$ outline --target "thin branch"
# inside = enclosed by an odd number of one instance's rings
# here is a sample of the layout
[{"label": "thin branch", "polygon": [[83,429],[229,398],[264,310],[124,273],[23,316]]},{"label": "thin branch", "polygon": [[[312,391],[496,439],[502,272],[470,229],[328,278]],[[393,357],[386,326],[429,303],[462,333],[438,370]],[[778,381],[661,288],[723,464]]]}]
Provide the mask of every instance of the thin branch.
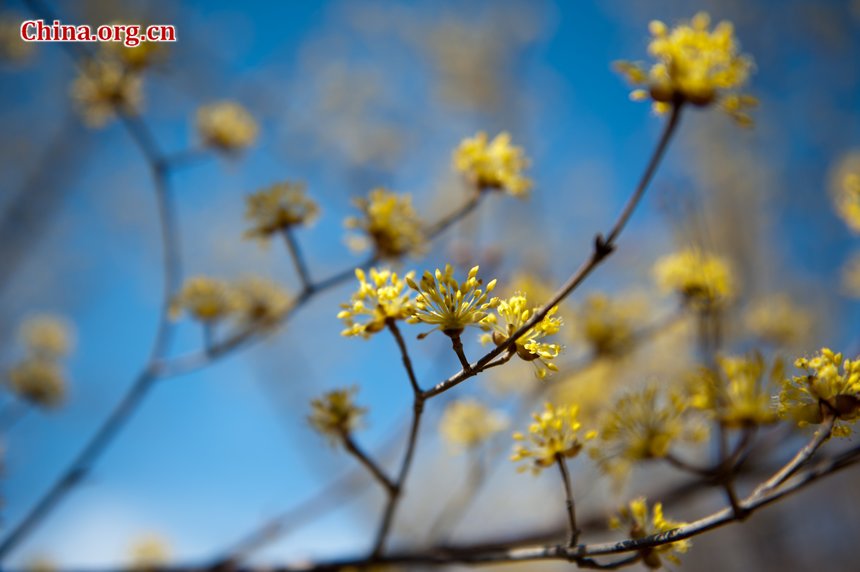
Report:
[{"label": "thin branch", "polygon": [[418,383],[410,357],[403,337],[395,320],[391,319],[386,323],[396,341],[400,352],[403,364],[408,376],[410,384],[416,397],[421,395],[422,391]]},{"label": "thin branch", "polygon": [[313,291],[314,287],[307,265],[307,264],[292,228],[284,228],[283,233],[290,255],[300,279],[302,286],[304,292]]},{"label": "thin branch", "polygon": [[578,539],[581,532],[577,525],[575,510],[575,503],[571,485],[570,476],[566,464],[565,458],[560,454],[556,454],[556,462],[560,470],[564,488],[565,496],[565,504],[569,527],[569,539],[568,546],[573,547],[577,545]]},{"label": "thin branch", "polygon": [[465,355],[462,340],[460,334],[456,333],[457,334],[451,334],[450,337],[452,343],[452,347],[464,371],[466,372],[470,371],[471,367],[469,360]]},{"label": "thin branch", "polygon": [[363,464],[373,476],[390,494],[395,490],[397,486],[371,458],[357,445],[351,435],[347,434],[342,435],[345,448]]}]

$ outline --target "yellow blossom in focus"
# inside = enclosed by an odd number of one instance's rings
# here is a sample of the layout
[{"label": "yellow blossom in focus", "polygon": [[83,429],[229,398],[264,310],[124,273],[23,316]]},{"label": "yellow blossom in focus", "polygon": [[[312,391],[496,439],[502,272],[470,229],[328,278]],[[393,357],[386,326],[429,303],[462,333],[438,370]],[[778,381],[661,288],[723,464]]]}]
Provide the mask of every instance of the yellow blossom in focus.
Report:
[{"label": "yellow blossom in focus", "polygon": [[8,373],[8,385],[10,390],[19,397],[41,407],[52,408],[59,406],[64,400],[66,392],[66,381],[62,369],[59,364],[52,360],[37,358],[29,358],[14,366]]},{"label": "yellow blossom in focus", "polygon": [[356,198],[353,203],[362,213],[362,217],[348,217],[345,221],[346,228],[361,231],[362,236],[351,237],[350,244],[354,249],[363,250],[372,245],[378,255],[387,258],[395,258],[405,255],[420,255],[427,244],[422,223],[413,207],[410,194],[401,196],[380,187],[371,191],[367,198]]},{"label": "yellow blossom in focus", "polygon": [[171,550],[167,541],[160,536],[153,534],[149,534],[138,539],[131,545],[130,550],[131,569],[137,572],[149,572],[163,567],[169,563],[171,556]]},{"label": "yellow blossom in focus", "polygon": [[240,104],[230,101],[222,101],[201,106],[198,110],[196,116],[196,123],[198,132],[204,145],[226,152],[238,151],[248,147],[254,143],[258,134],[258,125],[252,115]]},{"label": "yellow blossom in focus", "polygon": [[757,300],[750,305],[746,311],[744,317],[746,328],[760,340],[779,347],[791,345],[796,342],[809,332],[813,323],[811,314],[803,308],[794,303],[790,297],[784,294],[777,293],[768,295]]},{"label": "yellow blossom in focus", "polygon": [[356,406],[353,401],[353,397],[358,388],[353,388],[333,390],[325,393],[321,397],[311,401],[311,413],[308,419],[312,427],[321,434],[329,438],[332,443],[336,443],[360,426],[362,418],[367,409]]},{"label": "yellow blossom in focus", "polygon": [[660,390],[656,384],[650,384],[639,390],[625,392],[605,412],[599,425],[600,441],[591,448],[590,454],[606,472],[620,479],[625,476],[635,462],[666,457],[673,443],[681,440],[698,441],[707,436],[703,428],[690,425],[683,415],[688,404],[678,392]]},{"label": "yellow blossom in focus", "polygon": [[496,284],[496,280],[489,281],[485,289],[481,289],[483,282],[477,275],[479,267],[475,266],[469,272],[466,280],[461,285],[453,276],[453,267],[446,265],[445,272],[438,269],[432,274],[426,270],[419,284],[407,275],[406,280],[410,287],[418,293],[415,299],[415,313],[407,320],[411,323],[426,323],[434,326],[432,331],[422,334],[421,338],[438,329],[448,336],[458,336],[466,326],[477,326],[488,331],[489,327],[481,322],[488,315],[488,311],[498,304],[498,299],[489,297]]},{"label": "yellow blossom in focus", "polygon": [[777,414],[769,389],[774,383],[782,380],[784,371],[781,360],[776,359],[770,371],[766,372],[763,358],[759,353],[749,357],[722,356],[717,358],[718,372],[703,370],[692,378],[692,395],[690,405],[715,416],[723,426],[734,428],[750,427],[776,422]]},{"label": "yellow blossom in focus", "polygon": [[71,97],[87,125],[91,127],[101,127],[117,113],[132,115],[138,113],[142,100],[142,81],[140,76],[127,70],[116,61],[100,58],[85,62],[81,71],[71,86]]},{"label": "yellow blossom in focus", "polygon": [[205,323],[211,323],[227,317],[240,307],[241,299],[234,288],[224,281],[204,276],[196,276],[186,280],[178,294],[171,300],[170,313],[175,320],[184,311],[195,319]]},{"label": "yellow blossom in focus", "polygon": [[534,474],[562,459],[576,456],[582,448],[585,441],[592,439],[597,435],[595,431],[587,431],[584,436],[580,436],[581,423],[577,419],[578,409],[577,405],[563,406],[555,406],[547,401],[543,411],[532,413],[534,422],[529,426],[527,435],[517,431],[512,436],[516,442],[511,460],[515,462],[524,461],[528,463],[519,467],[519,471],[531,470]]},{"label": "yellow blossom in focus", "polygon": [[848,437],[852,430],[846,422],[854,422],[860,415],[860,359],[850,360],[844,359],[842,353],[835,353],[828,348],[822,348],[819,354],[811,358],[798,358],[795,362],[795,366],[806,371],[806,375],[796,376],[784,380],[782,390],[779,396],[779,411],[781,415],[795,419],[801,427],[811,424],[821,424],[826,414],[835,416],[837,421],[832,434],[838,437]]},{"label": "yellow blossom in focus", "polygon": [[508,425],[508,419],[501,413],[490,409],[474,399],[466,399],[452,402],[446,407],[440,422],[440,432],[445,440],[455,446],[466,448],[472,448],[482,444],[497,433],[505,429]]},{"label": "yellow blossom in focus", "polygon": [[236,309],[241,321],[246,325],[269,327],[276,326],[291,307],[292,300],[289,294],[278,284],[270,280],[254,276],[249,276],[238,281],[232,288],[236,301]]},{"label": "yellow blossom in focus", "polygon": [[616,356],[624,354],[633,346],[636,327],[644,315],[645,305],[643,300],[631,297],[614,299],[603,293],[595,293],[588,296],[576,315],[577,332],[596,356]]},{"label": "yellow blossom in focus", "polygon": [[66,356],[71,350],[74,342],[73,335],[67,323],[55,316],[43,315],[29,318],[20,326],[19,334],[22,341],[31,355],[46,359],[56,359]]},{"label": "yellow blossom in focus", "polygon": [[246,208],[245,219],[251,223],[251,227],[244,234],[244,238],[252,238],[267,239],[272,235],[298,225],[309,225],[315,221],[319,213],[319,208],[316,202],[306,195],[304,185],[300,183],[282,182],[270,186],[246,197]]},{"label": "yellow blossom in focus", "polygon": [[[513,348],[521,359],[534,363],[538,377],[542,379],[551,371],[559,370],[553,361],[561,351],[561,345],[541,341],[546,337],[556,334],[561,330],[562,319],[555,316],[557,308],[553,307],[542,320],[529,329],[517,339]],[[483,343],[493,342],[497,345],[502,345],[540,309],[540,307],[529,307],[525,293],[518,293],[508,299],[499,300],[495,308],[495,314],[491,313],[481,320],[481,326],[492,330],[492,334],[487,334],[481,338]]]},{"label": "yellow blossom in focus", "polygon": [[687,102],[699,106],[718,105],[741,125],[749,126],[753,121],[746,111],[758,103],[755,98],[737,92],[746,84],[753,67],[752,60],[741,53],[731,22],[723,21],[710,31],[710,16],[700,11],[689,23],[682,23],[671,29],[661,21],[652,21],[649,27],[652,37],[648,52],[657,60],[647,70],[643,64],[626,61],[616,62],[615,68],[637,87],[630,96],[635,100],[652,99],[655,112],[666,113],[672,106]]},{"label": "yellow blossom in focus", "polygon": [[849,261],[843,266],[841,274],[841,285],[844,292],[851,297],[860,298],[860,253],[855,253]]},{"label": "yellow blossom in focus", "polygon": [[654,276],[659,287],[666,292],[674,292],[682,296],[685,302],[700,310],[706,310],[718,307],[732,299],[735,294],[735,285],[731,270],[727,262],[720,257],[692,248],[665,256],[658,260],[654,267]]},{"label": "yellow blossom in focus", "polygon": [[[666,519],[663,513],[662,503],[655,503],[650,512],[645,497],[641,497],[631,501],[628,505],[621,508],[618,515],[610,519],[609,527],[616,530],[626,529],[631,539],[639,539],[658,534],[668,532],[686,525],[686,523],[673,521]],[[652,569],[656,569],[662,566],[661,557],[679,566],[680,560],[677,555],[686,553],[692,544],[688,539],[677,541],[639,550],[643,564]]]},{"label": "yellow blossom in focus", "polygon": [[853,233],[860,234],[860,150],[855,150],[845,154],[832,171],[830,187],[837,213]]},{"label": "yellow blossom in focus", "polygon": [[511,145],[511,136],[505,132],[500,133],[490,142],[485,132],[479,132],[475,137],[464,139],[454,153],[453,158],[454,167],[479,189],[491,189],[504,190],[514,196],[522,198],[527,196],[533,183],[522,175],[523,171],[530,165],[522,148]]},{"label": "yellow blossom in focus", "polygon": [[[357,268],[355,272],[360,287],[351,297],[350,302],[341,304],[342,310],[337,314],[338,319],[344,320],[346,328],[340,333],[345,336],[360,336],[365,338],[384,329],[389,321],[406,319],[412,315],[414,308],[410,291],[406,289],[406,281],[412,279],[414,273],[409,271],[404,278],[387,269],[370,268],[370,281],[363,269]],[[359,318],[366,318],[363,322],[356,321]]]}]

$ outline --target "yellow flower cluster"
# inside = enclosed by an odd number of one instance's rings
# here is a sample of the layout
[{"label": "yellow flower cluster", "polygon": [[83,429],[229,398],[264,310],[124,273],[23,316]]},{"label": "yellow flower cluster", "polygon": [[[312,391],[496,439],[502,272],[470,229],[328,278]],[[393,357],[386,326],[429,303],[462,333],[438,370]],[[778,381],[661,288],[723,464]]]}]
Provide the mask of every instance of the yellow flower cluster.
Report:
[{"label": "yellow flower cluster", "polygon": [[358,250],[364,250],[371,244],[379,256],[387,258],[395,258],[405,255],[420,255],[427,244],[422,223],[413,207],[410,194],[401,196],[380,187],[371,191],[367,198],[356,198],[353,203],[362,213],[362,217],[348,217],[345,221],[346,228],[361,231],[362,236],[352,237],[349,244]]},{"label": "yellow flower cluster", "polygon": [[505,132],[500,133],[490,142],[485,132],[478,132],[475,137],[464,139],[454,153],[453,158],[454,167],[460,172],[476,187],[481,190],[490,189],[506,191],[514,196],[522,198],[527,196],[532,186],[532,182],[523,176],[523,172],[530,164],[522,148],[511,145],[511,136]]},{"label": "yellow flower cluster", "polygon": [[[559,371],[553,360],[560,354],[561,345],[541,341],[546,337],[556,334],[560,331],[563,322],[561,318],[555,316],[558,307],[553,307],[546,316],[517,339],[513,347],[520,358],[535,365],[538,377],[542,379],[551,371]],[[492,334],[487,334],[482,337],[483,344],[491,342],[501,346],[541,308],[539,307],[529,307],[525,293],[520,292],[508,299],[499,300],[495,308],[496,314],[491,313],[481,320],[480,325],[485,328],[492,329]]]},{"label": "yellow flower cluster", "polygon": [[747,329],[760,340],[778,347],[788,346],[802,339],[804,335],[809,333],[813,323],[811,314],[803,308],[793,302],[791,298],[785,294],[775,293],[758,299],[747,308],[744,320]]},{"label": "yellow flower cluster", "polygon": [[162,536],[154,534],[147,534],[134,541],[130,548],[131,563],[131,569],[136,572],[147,572],[154,571],[163,567],[168,564],[171,558],[171,549],[169,544]]},{"label": "yellow flower cluster", "polygon": [[650,384],[641,389],[623,393],[615,403],[606,410],[600,423],[600,442],[590,450],[590,454],[606,472],[620,479],[626,476],[635,461],[663,458],[668,454],[673,443],[680,440],[699,441],[706,436],[703,427],[691,426],[683,415],[688,404],[678,392],[661,390],[656,384]]},{"label": "yellow flower cluster", "polygon": [[332,443],[337,443],[360,426],[363,415],[366,413],[366,409],[355,405],[353,398],[358,389],[354,388],[332,390],[311,401],[311,413],[308,420],[312,427],[321,434],[329,438]]},{"label": "yellow flower cluster", "polygon": [[440,422],[440,433],[447,442],[458,447],[467,448],[477,447],[508,426],[508,419],[501,413],[490,409],[475,399],[465,399],[451,402],[446,408]]},{"label": "yellow flower cluster", "polygon": [[783,379],[783,366],[781,360],[776,360],[766,376],[764,358],[759,353],[749,357],[724,356],[717,358],[718,372],[703,370],[694,377],[690,405],[716,416],[720,423],[727,427],[734,428],[751,427],[776,422],[777,412],[773,405],[769,389],[772,384]]},{"label": "yellow flower cluster", "polygon": [[101,58],[85,62],[79,74],[72,84],[70,93],[75,105],[81,114],[85,123],[91,127],[102,127],[118,113],[125,114],[134,114],[138,112],[142,102],[142,80],[139,75],[129,71],[119,62],[111,59]]},{"label": "yellow flower cluster", "polygon": [[580,434],[581,424],[578,420],[578,409],[577,405],[557,406],[547,402],[543,411],[533,413],[533,423],[529,426],[527,435],[517,431],[512,436],[516,442],[511,460],[515,462],[524,461],[528,463],[517,468],[521,472],[530,469],[534,474],[562,459],[576,456],[581,450],[585,441],[595,438],[596,432],[588,430],[582,438]]},{"label": "yellow flower cluster", "polygon": [[201,106],[198,110],[196,116],[196,124],[199,135],[204,145],[208,146],[220,151],[229,152],[239,151],[252,145],[258,136],[258,125],[252,115],[240,104],[230,101],[222,101]]},{"label": "yellow flower cluster", "polygon": [[245,238],[255,238],[266,240],[272,235],[297,225],[308,225],[315,221],[319,213],[319,208],[316,202],[305,194],[305,186],[300,183],[282,182],[274,184],[247,197],[245,218],[251,223],[251,227],[244,234]]},{"label": "yellow flower cluster", "polygon": [[[122,34],[122,41],[112,42],[102,42],[99,45],[106,57],[116,57],[129,71],[138,72],[150,67],[162,59],[167,50],[167,43],[161,42],[142,41],[138,45],[133,47],[125,45],[125,33]],[[113,22],[109,25],[129,25],[122,22]],[[140,29],[145,29],[146,25],[142,25]]]},{"label": "yellow flower cluster", "polygon": [[[617,530],[626,528],[631,539],[640,539],[653,535],[670,531],[686,525],[686,523],[673,521],[666,519],[663,513],[662,502],[655,503],[650,512],[645,497],[639,497],[620,509],[619,515],[611,518],[609,524],[610,528]],[[692,543],[685,539],[640,550],[642,561],[648,568],[655,569],[662,567],[661,557],[679,566],[680,560],[677,555],[687,553]]]},{"label": "yellow flower cluster", "polygon": [[61,404],[65,397],[67,384],[62,361],[71,351],[73,343],[73,336],[69,327],[64,321],[54,316],[43,315],[28,319],[21,325],[19,334],[26,351],[25,357],[8,371],[8,387],[16,395],[32,404],[47,408],[55,407]]},{"label": "yellow flower cluster", "polygon": [[731,300],[735,294],[734,278],[727,262],[720,257],[707,253],[695,248],[690,248],[664,257],[658,260],[654,267],[654,276],[659,287],[666,292],[674,292],[682,296],[685,302],[700,310],[707,310],[716,308]]},{"label": "yellow flower cluster", "polygon": [[449,336],[457,336],[468,326],[477,326],[483,329],[489,328],[481,323],[487,317],[488,311],[499,303],[498,298],[488,298],[497,283],[495,279],[489,282],[485,289],[481,289],[483,281],[477,277],[479,267],[475,266],[469,272],[466,280],[461,284],[454,278],[452,265],[446,265],[445,272],[436,269],[435,273],[425,272],[419,284],[407,275],[406,280],[410,287],[418,293],[415,299],[415,312],[409,319],[410,323],[426,323],[435,327],[420,337],[424,337],[432,331],[439,330]]},{"label": "yellow flower cluster", "polygon": [[275,325],[291,305],[291,298],[282,288],[273,282],[259,277],[247,277],[234,284],[226,281],[204,276],[195,276],[187,280],[172,301],[170,309],[171,316],[175,319],[184,311],[194,319],[206,324],[213,324],[229,317],[234,318],[247,325],[261,326],[266,327]]},{"label": "yellow flower cluster", "polygon": [[851,231],[860,234],[860,151],[853,151],[842,158],[834,172],[831,185],[833,197],[837,213],[844,221]]},{"label": "yellow flower cluster", "polygon": [[641,300],[632,298],[622,299],[613,299],[603,293],[595,293],[588,296],[577,313],[578,332],[590,348],[594,355],[601,356],[619,356],[630,350],[634,341],[635,328],[644,313],[644,305]]},{"label": "yellow flower cluster", "polygon": [[[336,317],[344,321],[346,328],[340,333],[345,336],[360,336],[365,338],[384,329],[389,321],[406,319],[412,315],[414,308],[410,291],[406,289],[406,280],[411,280],[415,273],[410,272],[403,278],[391,270],[371,268],[369,279],[362,269],[356,268],[355,274],[359,282],[359,288],[352,296],[349,302],[341,304],[342,309]],[[363,322],[356,321],[359,318],[366,318]]]},{"label": "yellow flower cluster", "polygon": [[732,23],[723,21],[710,31],[710,17],[705,13],[697,13],[688,24],[684,23],[670,29],[661,21],[652,21],[649,28],[653,37],[649,45],[649,53],[657,60],[647,71],[641,64],[624,61],[615,63],[615,68],[633,84],[641,87],[632,92],[631,97],[636,100],[652,99],[656,113],[666,113],[672,106],[687,102],[701,107],[716,103],[740,124],[745,126],[752,125],[752,120],[746,111],[757,104],[756,98],[736,92],[745,85],[753,67],[751,58],[741,54]]},{"label": "yellow flower cluster", "polygon": [[779,397],[779,411],[781,415],[795,419],[801,427],[811,424],[820,424],[826,415],[834,415],[837,421],[832,434],[838,437],[848,437],[851,433],[851,428],[846,422],[855,422],[860,415],[860,359],[852,360],[844,359],[842,353],[835,353],[828,348],[822,348],[819,354],[810,359],[801,357],[795,361],[795,367],[806,370],[807,374],[784,380],[782,390]]}]

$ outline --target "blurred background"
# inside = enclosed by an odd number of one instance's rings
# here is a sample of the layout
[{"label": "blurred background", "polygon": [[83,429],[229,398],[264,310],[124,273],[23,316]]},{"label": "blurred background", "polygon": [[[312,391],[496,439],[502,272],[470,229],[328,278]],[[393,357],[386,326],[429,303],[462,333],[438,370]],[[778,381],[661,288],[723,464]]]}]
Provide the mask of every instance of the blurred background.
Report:
[{"label": "blurred background", "polygon": [[[350,201],[379,185],[411,195],[422,219],[434,221],[464,201],[464,186],[451,167],[451,152],[466,135],[507,130],[532,159],[533,195],[526,202],[496,194],[404,269],[433,269],[449,260],[509,284],[526,270],[554,288],[589,254],[594,234],[608,227],[643,170],[662,125],[610,67],[618,59],[645,60],[649,20],[678,21],[703,10],[734,23],[743,48],[757,63],[749,91],[761,100],[754,129],[740,129],[720,112],[688,112],[651,189],[612,256],[569,301],[565,316],[574,332],[578,308],[593,292],[635,296],[642,325],[672,314],[675,302],[656,293],[650,269],[659,257],[689,244],[703,244],[729,258],[741,284],[725,348],[742,352],[757,346],[743,331],[745,308],[780,291],[802,308],[809,325],[776,352],[801,356],[826,345],[855,355],[860,347],[860,305],[843,284],[843,268],[860,244],[833,209],[832,188],[837,170],[860,151],[860,3],[856,0],[659,1],[287,2],[54,0],[48,4],[63,22],[94,25],[119,20],[175,25],[178,39],[145,78],[142,114],[162,149],[175,154],[195,147],[194,116],[200,105],[229,98],[245,106],[261,126],[256,143],[238,157],[207,156],[171,173],[186,272],[232,279],[247,274],[266,276],[296,293],[301,287],[281,243],[264,248],[242,238],[245,195],[282,179],[302,180],[323,211],[316,225],[299,233],[313,275],[323,277],[365,259],[348,248],[342,220],[354,211]],[[370,415],[359,439],[369,451],[396,451],[412,396],[391,340],[341,338],[337,310],[355,288],[350,282],[316,297],[279,331],[199,372],[161,381],[85,481],[11,557],[11,567],[46,558],[64,568],[125,564],[139,538],[161,538],[175,562],[199,562],[216,557],[245,535],[354,469],[355,461],[311,431],[306,420],[309,400],[328,389],[356,384]],[[4,32],[0,70],[0,358],[5,369],[21,356],[17,326],[33,314],[59,314],[74,326],[76,345],[67,363],[68,397],[60,409],[30,411],[4,432],[0,535],[13,527],[67,465],[146,363],[161,301],[162,265],[156,205],[148,166],[120,122],[95,130],[84,125],[69,96],[75,65],[58,44],[21,44]],[[860,527],[856,467],[730,527],[698,537],[681,570],[852,570]],[[467,488],[476,461],[437,437],[444,401],[472,396],[507,412],[513,429],[524,425],[523,391],[534,384],[530,368],[513,364],[499,374],[470,381],[430,404],[416,462],[391,546],[427,546],[443,500]],[[558,476],[519,475],[505,457],[510,445],[507,430],[481,454],[484,476],[465,512],[434,538],[466,543],[564,530]],[[314,518],[251,555],[251,562],[280,563],[364,553],[384,495],[361,478],[332,510],[314,510]],[[591,385],[671,375],[696,362],[695,345],[683,324],[583,373]],[[683,478],[658,466],[634,473],[620,492],[583,457],[573,465],[578,504],[596,523],[585,539],[609,538],[602,524],[613,506]],[[459,369],[442,335],[415,342],[415,326],[406,333],[421,382],[429,386]],[[667,515],[690,521],[723,503],[717,490],[667,503]],[[199,326],[183,320],[171,352],[178,354],[201,347]],[[0,18],[14,24],[30,17],[26,5],[6,0]],[[588,352],[574,334],[565,339],[572,374]],[[477,336],[466,338],[468,355],[479,355]],[[523,570],[567,568],[551,563],[522,565]]]}]

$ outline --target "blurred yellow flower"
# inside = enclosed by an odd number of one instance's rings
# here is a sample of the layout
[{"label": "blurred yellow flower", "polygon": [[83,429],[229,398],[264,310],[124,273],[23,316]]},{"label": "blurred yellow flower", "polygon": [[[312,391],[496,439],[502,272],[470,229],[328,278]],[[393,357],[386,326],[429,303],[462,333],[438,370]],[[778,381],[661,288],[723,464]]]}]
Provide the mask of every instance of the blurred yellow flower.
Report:
[{"label": "blurred yellow flower", "polygon": [[252,225],[244,234],[244,238],[256,238],[266,240],[272,235],[297,225],[309,225],[315,221],[319,213],[319,208],[316,202],[306,195],[304,183],[281,182],[270,186],[246,197],[246,209],[245,218]]},{"label": "blurred yellow flower", "polygon": [[227,317],[241,307],[241,299],[234,288],[225,281],[204,276],[195,276],[186,280],[178,294],[173,298],[170,308],[171,317],[175,319],[185,310],[191,317],[205,323],[211,323]]},{"label": "blurred yellow flower", "polygon": [[[137,45],[133,47],[125,45],[125,31],[121,35],[121,41],[102,42],[98,45],[107,57],[115,57],[128,69],[134,71],[141,71],[152,66],[164,57],[167,51],[167,42],[142,41]],[[107,25],[138,25],[121,22],[112,22]],[[147,25],[140,25],[141,30],[145,30]]]},{"label": "blurred yellow flower", "polygon": [[21,15],[7,12],[0,15],[0,62],[16,64],[23,62],[30,58],[35,50],[35,43],[31,42],[25,42],[21,37],[21,22],[27,19]]},{"label": "blurred yellow flower", "polygon": [[130,550],[131,569],[137,572],[147,572],[156,570],[168,564],[171,557],[171,549],[167,540],[160,536],[155,534],[149,534],[139,538],[132,543]]},{"label": "blurred yellow flower", "polygon": [[[616,530],[626,529],[631,539],[639,539],[673,530],[686,525],[686,523],[673,521],[666,519],[663,513],[662,503],[656,502],[650,512],[645,497],[640,497],[631,501],[628,505],[621,508],[618,515],[610,519],[609,527]],[[643,549],[639,551],[643,562],[648,568],[655,569],[662,567],[661,557],[677,565],[681,563],[677,555],[686,553],[692,544],[688,539],[677,541]]]},{"label": "blurred yellow flower", "polygon": [[477,326],[488,331],[489,327],[481,322],[487,317],[488,311],[498,304],[498,299],[489,297],[496,284],[496,280],[491,280],[483,291],[481,287],[484,282],[476,276],[480,268],[476,265],[469,272],[466,280],[461,285],[453,276],[453,267],[447,264],[444,273],[438,269],[432,274],[426,270],[419,285],[408,275],[406,280],[410,287],[418,293],[415,299],[415,313],[407,320],[411,323],[426,323],[435,327],[420,337],[438,329],[448,336],[457,336],[468,326]]},{"label": "blurred yellow flower", "polygon": [[770,371],[766,372],[763,356],[755,354],[750,357],[722,356],[717,358],[718,372],[714,372],[704,369],[691,378],[692,390],[690,405],[716,417],[723,426],[733,428],[754,427],[759,425],[773,423],[778,419],[770,390],[774,383],[782,381],[784,370],[781,360],[776,359]]},{"label": "blurred yellow flower", "polygon": [[258,134],[258,124],[250,113],[238,103],[230,101],[222,101],[201,106],[197,111],[196,118],[197,129],[203,144],[221,151],[230,152],[238,151],[248,147],[254,143]]},{"label": "blurred yellow flower", "polygon": [[249,276],[239,280],[233,287],[233,291],[236,298],[236,309],[241,322],[247,326],[254,326],[271,327],[277,325],[292,306],[292,300],[288,292],[275,282],[261,277]]},{"label": "blurred yellow flower", "polygon": [[345,221],[346,228],[361,231],[362,235],[351,237],[350,244],[354,249],[363,250],[372,245],[378,255],[387,258],[395,258],[405,255],[419,255],[425,250],[426,240],[422,223],[413,207],[410,194],[400,196],[383,188],[372,189],[367,198],[362,197],[354,199],[354,204],[362,213],[362,217],[348,217]]},{"label": "blurred yellow flower", "polygon": [[[551,371],[559,370],[553,361],[561,351],[561,345],[541,341],[546,337],[556,334],[561,330],[562,319],[554,316],[558,308],[553,307],[546,316],[517,339],[513,347],[519,357],[535,365],[538,377],[542,379]],[[487,334],[482,337],[482,344],[491,342],[501,346],[541,308],[539,307],[529,307],[525,293],[520,292],[508,299],[499,300],[495,308],[495,314],[490,313],[480,321],[483,328],[492,329],[492,334]]]},{"label": "blurred yellow flower", "polygon": [[847,153],[841,158],[833,169],[831,175],[831,191],[837,213],[854,233],[860,234],[860,150],[854,150]]},{"label": "blurred yellow flower", "polygon": [[485,132],[478,132],[475,137],[464,139],[454,153],[453,158],[454,167],[479,189],[483,190],[488,189],[504,190],[514,196],[522,198],[527,196],[532,186],[532,182],[523,176],[523,172],[530,164],[522,148],[511,145],[511,136],[505,132],[500,133],[490,142]]},{"label": "blurred yellow flower", "polygon": [[737,92],[746,84],[753,67],[752,60],[741,53],[732,24],[726,21],[720,22],[713,30],[709,30],[711,22],[708,14],[700,12],[688,23],[680,24],[670,30],[662,21],[652,21],[649,27],[652,38],[648,51],[657,61],[648,70],[642,64],[625,61],[616,62],[615,66],[633,85],[640,86],[630,94],[634,100],[653,99],[655,112],[665,113],[674,105],[686,102],[699,106],[717,104],[741,125],[748,126],[753,123],[747,109],[758,104],[755,98]]},{"label": "blurred yellow flower", "polygon": [[354,388],[332,390],[311,401],[311,413],[308,419],[312,427],[321,434],[329,438],[334,445],[360,426],[363,415],[366,413],[366,409],[356,406],[352,399],[358,390]]},{"label": "blurred yellow flower", "polygon": [[587,431],[584,436],[580,436],[581,423],[577,419],[578,409],[577,405],[557,406],[547,402],[543,411],[532,413],[534,422],[529,426],[527,435],[516,431],[512,437],[516,442],[511,460],[515,462],[526,461],[517,469],[521,472],[529,469],[535,474],[561,460],[576,456],[581,450],[585,442],[596,437],[596,431]]},{"label": "blurred yellow flower", "polygon": [[[406,280],[412,280],[415,272],[409,272],[402,278],[392,270],[371,268],[369,272],[370,280],[362,269],[356,268],[355,274],[359,282],[359,288],[351,297],[350,302],[341,304],[342,309],[337,315],[338,319],[344,320],[346,328],[340,333],[345,336],[360,336],[365,338],[384,329],[390,320],[402,320],[411,316],[414,311],[414,305],[411,299],[411,291],[406,289]],[[355,319],[365,317],[365,322],[359,322]]]},{"label": "blurred yellow flower", "polygon": [[772,293],[758,299],[749,305],[744,315],[744,322],[747,329],[760,340],[778,347],[788,346],[802,339],[811,330],[813,322],[811,313],[802,307],[794,303],[788,295],[781,293]]},{"label": "blurred yellow flower", "polygon": [[819,354],[811,358],[798,358],[795,362],[795,366],[806,371],[806,375],[796,376],[784,380],[782,390],[779,396],[779,411],[781,415],[795,419],[801,427],[822,422],[826,414],[835,416],[837,420],[832,435],[845,438],[851,434],[851,428],[847,422],[853,423],[860,415],[860,359],[850,360],[844,359],[842,353],[834,353],[830,348],[822,348]]},{"label": "blurred yellow flower", "polygon": [[89,127],[100,127],[104,125],[118,113],[132,115],[138,112],[142,102],[142,81],[140,76],[127,70],[117,61],[100,58],[85,62],[79,74],[72,84],[70,92],[75,105],[81,114],[84,121]]},{"label": "blurred yellow flower", "polygon": [[842,289],[848,296],[860,298],[860,252],[853,255],[845,264],[842,269],[841,276],[841,283]]},{"label": "blurred yellow flower", "polygon": [[654,265],[654,276],[658,285],[664,292],[674,292],[682,296],[685,302],[697,309],[704,310],[718,307],[731,300],[735,294],[735,283],[729,264],[722,258],[695,248],[691,248],[662,257]]},{"label": "blurred yellow flower", "polygon": [[472,448],[480,445],[508,426],[508,420],[504,414],[490,409],[475,399],[465,399],[451,402],[446,408],[440,422],[440,433],[447,442],[458,447],[467,448]]},{"label": "blurred yellow flower", "polygon": [[588,296],[576,314],[577,333],[587,344],[595,356],[619,356],[630,350],[633,345],[636,328],[644,316],[646,307],[644,300],[634,297],[626,297],[614,299],[603,293],[593,293]]},{"label": "blurred yellow flower", "polygon": [[58,316],[44,315],[32,317],[24,321],[20,327],[19,334],[22,341],[31,355],[46,359],[56,359],[66,356],[71,350],[74,343],[74,337],[68,324]]},{"label": "blurred yellow flower", "polygon": [[37,358],[28,358],[13,367],[8,373],[8,381],[9,389],[20,398],[40,407],[51,408],[57,407],[64,401],[66,393],[66,381],[62,369],[59,364],[52,360]]}]

